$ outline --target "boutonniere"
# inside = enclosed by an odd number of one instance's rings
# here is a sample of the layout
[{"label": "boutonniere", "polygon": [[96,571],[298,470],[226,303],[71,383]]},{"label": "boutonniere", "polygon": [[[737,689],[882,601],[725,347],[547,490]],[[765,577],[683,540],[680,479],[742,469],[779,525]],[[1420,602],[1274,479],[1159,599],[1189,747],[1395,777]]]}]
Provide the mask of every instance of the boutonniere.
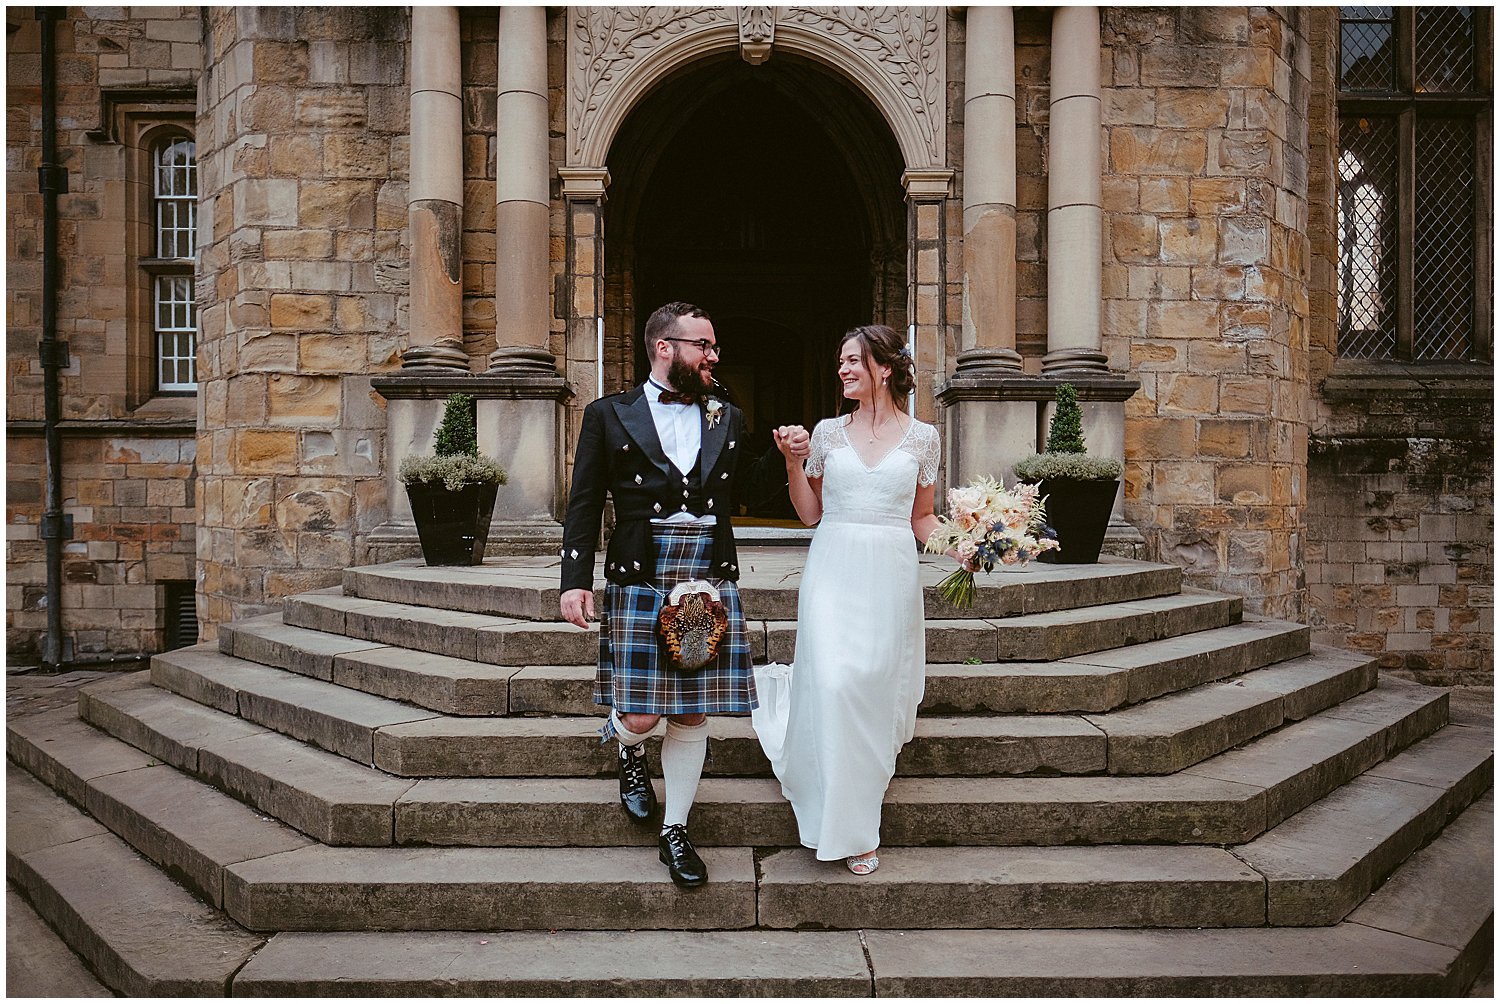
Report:
[{"label": "boutonniere", "polygon": [[705,403],[705,412],[708,429],[715,428],[722,417],[724,406],[723,402],[715,398],[708,398]]}]

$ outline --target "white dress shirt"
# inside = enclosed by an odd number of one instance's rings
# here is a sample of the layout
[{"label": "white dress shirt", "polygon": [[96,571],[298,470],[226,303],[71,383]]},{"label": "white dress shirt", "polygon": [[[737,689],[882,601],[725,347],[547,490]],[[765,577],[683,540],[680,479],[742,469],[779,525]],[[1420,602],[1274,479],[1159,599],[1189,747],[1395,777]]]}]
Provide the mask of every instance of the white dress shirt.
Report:
[{"label": "white dress shirt", "polygon": [[[666,456],[685,474],[691,471],[701,450],[702,428],[702,412],[699,406],[677,403],[666,404],[660,401],[662,389],[649,379],[643,386],[658,436]],[[665,519],[654,519],[650,522],[712,526],[716,525],[716,515],[697,516],[688,512],[678,512]]]}]

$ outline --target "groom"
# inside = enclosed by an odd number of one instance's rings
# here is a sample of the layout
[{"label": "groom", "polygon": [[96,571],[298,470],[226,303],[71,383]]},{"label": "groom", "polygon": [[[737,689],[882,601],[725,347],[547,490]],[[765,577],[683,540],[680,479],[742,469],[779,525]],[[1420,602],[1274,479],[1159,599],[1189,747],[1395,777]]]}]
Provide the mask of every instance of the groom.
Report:
[{"label": "groom", "polygon": [[[661,754],[665,794],[658,856],[677,885],[691,888],[707,881],[707,869],[688,836],[687,823],[704,763],[708,734],[707,713],[746,712],[756,705],[750,655],[736,581],[740,572],[731,523],[737,487],[760,493],[773,480],[780,489],[784,465],[776,448],[756,462],[739,463],[745,437],[742,412],[718,394],[711,374],[720,352],[708,313],[691,304],[674,301],[653,312],[644,331],[650,378],[631,391],[598,399],[585,408],[564,529],[560,605],[563,618],[582,628],[595,616],[593,586],[595,551],[606,494],[614,498],[615,526],[605,557],[605,589],[594,700],[613,709],[601,734],[617,739],[620,800],[631,820],[647,824],[657,807],[643,744],[663,716],[668,719]],[[677,668],[657,635],[657,615],[674,585],[684,580],[707,580],[717,587],[729,621],[714,659],[695,671]],[[802,431],[790,444],[800,457],[809,451],[809,437]]]}]

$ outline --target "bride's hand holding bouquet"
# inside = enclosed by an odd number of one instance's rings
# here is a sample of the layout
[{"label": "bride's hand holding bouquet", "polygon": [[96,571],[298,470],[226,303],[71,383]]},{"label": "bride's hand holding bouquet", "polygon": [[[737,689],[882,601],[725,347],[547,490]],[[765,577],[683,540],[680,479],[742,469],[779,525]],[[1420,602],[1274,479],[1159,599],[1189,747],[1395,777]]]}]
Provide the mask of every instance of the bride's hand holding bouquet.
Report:
[{"label": "bride's hand holding bouquet", "polygon": [[948,493],[949,514],[938,517],[939,525],[927,539],[925,549],[930,553],[946,553],[959,562],[960,568],[939,585],[939,595],[957,607],[973,606],[975,590],[974,574],[978,571],[990,572],[998,565],[1012,566],[1026,563],[1043,552],[1057,548],[1059,544],[1045,523],[1045,499],[1040,497],[1036,485],[1019,484],[1008,490],[991,478],[982,478],[965,487],[950,489]]}]

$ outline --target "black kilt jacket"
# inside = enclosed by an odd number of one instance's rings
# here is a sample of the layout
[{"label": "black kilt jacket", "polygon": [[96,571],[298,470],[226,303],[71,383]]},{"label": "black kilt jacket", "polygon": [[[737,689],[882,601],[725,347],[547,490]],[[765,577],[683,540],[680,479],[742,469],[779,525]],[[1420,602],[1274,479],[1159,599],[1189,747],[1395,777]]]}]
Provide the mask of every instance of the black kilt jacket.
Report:
[{"label": "black kilt jacket", "polygon": [[737,490],[758,498],[771,487],[779,488],[785,479],[780,452],[773,449],[758,460],[740,461],[745,448],[743,412],[720,396],[708,399],[724,405],[718,421],[710,427],[706,409],[702,416],[701,451],[695,472],[678,472],[663,451],[643,387],[598,399],[586,406],[576,455],[563,535],[561,589],[592,588],[597,544],[606,495],[614,499],[615,525],[605,557],[605,578],[620,585],[650,582],[655,566],[651,521],[684,511],[716,516],[711,572],[715,578],[738,580],[739,570],[732,525]]}]

